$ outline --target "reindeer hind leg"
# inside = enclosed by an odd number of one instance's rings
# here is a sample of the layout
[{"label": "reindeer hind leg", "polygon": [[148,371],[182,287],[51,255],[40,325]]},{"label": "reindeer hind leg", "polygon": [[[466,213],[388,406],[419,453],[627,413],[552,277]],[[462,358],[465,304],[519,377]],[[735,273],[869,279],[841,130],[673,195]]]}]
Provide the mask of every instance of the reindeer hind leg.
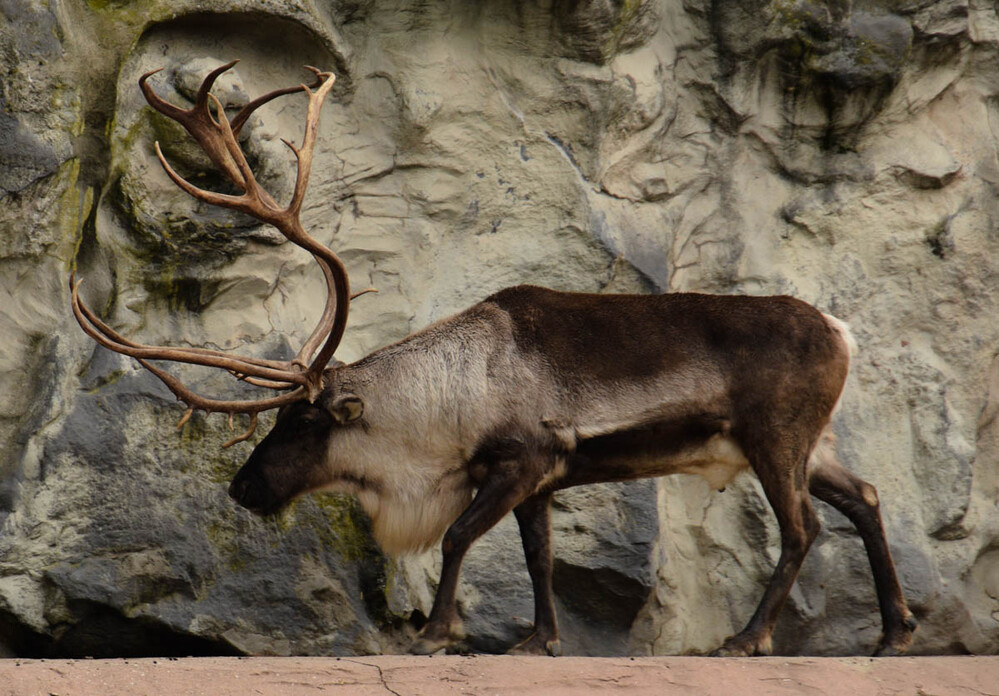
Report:
[{"label": "reindeer hind leg", "polygon": [[763,487],[768,500],[776,515],[781,535],[781,550],[778,562],[755,613],[742,631],[730,638],[713,654],[717,656],[740,656],[769,655],[771,651],[771,638],[780,611],[785,603],[805,557],[819,530],[819,522],[804,486],[805,457],[792,451],[769,452],[764,450],[750,455],[749,459]]},{"label": "reindeer hind leg", "polygon": [[903,654],[911,644],[917,624],[905,601],[887,543],[879,509],[879,499],[875,488],[847,470],[836,457],[831,436],[825,435],[815,451],[809,472],[809,489],[812,495],[834,507],[852,522],[863,540],[873,574],[883,625],[883,633],[875,653],[876,657]]}]

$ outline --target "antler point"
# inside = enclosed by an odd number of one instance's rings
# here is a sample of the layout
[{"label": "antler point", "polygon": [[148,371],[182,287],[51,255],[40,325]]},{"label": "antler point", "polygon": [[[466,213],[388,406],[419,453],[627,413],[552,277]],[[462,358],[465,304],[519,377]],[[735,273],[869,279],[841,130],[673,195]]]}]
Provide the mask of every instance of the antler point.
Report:
[{"label": "antler point", "polygon": [[143,74],[139,79],[139,83],[141,84],[147,80],[150,77],[155,74],[164,70],[165,68],[161,67],[149,71]]},{"label": "antler point", "polygon": [[191,418],[194,412],[194,406],[189,406],[184,415],[181,419],[177,426],[178,430],[182,429]]},{"label": "antler point", "polygon": [[357,292],[350,295],[350,300],[353,300],[359,297],[369,293],[378,293],[378,288],[370,287],[363,290]]}]

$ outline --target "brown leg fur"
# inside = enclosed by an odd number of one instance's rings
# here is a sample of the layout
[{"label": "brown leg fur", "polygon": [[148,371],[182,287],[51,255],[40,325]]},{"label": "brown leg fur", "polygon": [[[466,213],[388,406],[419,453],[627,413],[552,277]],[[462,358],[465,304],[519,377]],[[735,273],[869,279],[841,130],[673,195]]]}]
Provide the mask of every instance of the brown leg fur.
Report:
[{"label": "brown leg fur", "polygon": [[535,604],[534,631],[530,637],[510,650],[511,654],[529,654],[558,656],[561,651],[559,642],[552,584],[552,565],[550,515],[551,494],[541,494],[527,499],[514,509],[520,529],[528,570],[532,581]]},{"label": "brown leg fur", "polygon": [[773,457],[764,452],[751,460],[778,521],[781,534],[781,552],[777,565],[756,611],[744,629],[729,639],[713,654],[717,656],[741,656],[768,655],[771,651],[771,637],[779,613],[785,602],[805,556],[819,530],[818,518],[803,487],[803,477],[791,474],[795,466],[804,467],[804,456],[786,454],[782,457]]},{"label": "brown leg fur", "polygon": [[443,564],[440,581],[428,621],[409,650],[415,654],[431,654],[462,639],[461,622],[456,605],[456,593],[461,563],[472,543],[493,526],[532,492],[536,484],[536,476],[531,475],[529,468],[515,461],[497,462],[492,466],[472,502],[447,531],[442,542]]},{"label": "brown leg fur", "polygon": [[903,654],[911,644],[917,624],[905,601],[887,543],[879,510],[878,496],[874,487],[849,472],[835,457],[830,447],[809,471],[809,490],[815,497],[831,505],[847,517],[856,527],[865,545],[875,583],[883,625],[883,634],[874,655],[879,656]]}]

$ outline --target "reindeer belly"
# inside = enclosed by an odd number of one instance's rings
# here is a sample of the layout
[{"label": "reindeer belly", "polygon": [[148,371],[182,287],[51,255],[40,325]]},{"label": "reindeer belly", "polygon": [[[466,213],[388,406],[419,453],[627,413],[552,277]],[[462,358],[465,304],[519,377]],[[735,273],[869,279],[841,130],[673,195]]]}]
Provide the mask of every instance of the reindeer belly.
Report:
[{"label": "reindeer belly", "polygon": [[738,443],[729,435],[726,421],[719,419],[699,419],[658,423],[579,440],[575,452],[568,458],[566,475],[559,481],[558,488],[604,481],[619,481],[681,473],[697,474],[705,478],[710,486],[717,490],[724,488],[739,473],[749,467],[749,463]]},{"label": "reindeer belly", "polygon": [[662,474],[682,473],[702,475],[714,490],[723,490],[737,474],[749,467],[749,463],[739,445],[730,436],[718,434],[709,439],[703,446],[690,449],[679,454],[672,458],[667,457],[665,462],[666,470]]}]

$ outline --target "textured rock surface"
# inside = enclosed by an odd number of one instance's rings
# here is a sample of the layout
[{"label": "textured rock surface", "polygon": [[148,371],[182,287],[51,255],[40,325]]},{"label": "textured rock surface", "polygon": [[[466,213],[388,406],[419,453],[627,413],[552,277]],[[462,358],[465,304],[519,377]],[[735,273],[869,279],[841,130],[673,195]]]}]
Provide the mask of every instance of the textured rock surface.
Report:
[{"label": "textured rock surface", "polygon": [[[232,507],[223,489],[249,448],[220,451],[225,419],[196,417],[180,434],[171,427],[181,411],[161,384],[131,363],[93,347],[68,314],[67,275],[75,257],[88,300],[123,334],[148,342],[183,341],[269,355],[289,354],[306,336],[323,300],[322,279],[308,259],[251,221],[200,206],[174,188],[155,162],[151,141],[159,139],[183,174],[214,183],[198,153],[144,104],[135,83],[141,72],[164,66],[153,82],[162,95],[183,102],[206,69],[235,57],[243,60],[216,92],[228,105],[300,78],[303,63],[334,69],[339,81],[327,110],[304,222],[344,257],[356,286],[380,289],[356,302],[340,358],[351,359],[519,281],[602,292],[686,290],[794,294],[850,322],[862,346],[836,426],[847,465],[877,486],[905,592],[921,622],[914,651],[999,653],[999,231],[999,19],[994,3],[641,0],[622,2],[377,2],[31,0],[0,6],[0,654],[341,654],[399,650],[430,608],[438,555],[391,561],[373,548],[363,514],[349,498],[306,498],[279,521],[262,521]],[[699,480],[680,478],[568,491],[555,508],[556,580],[566,651],[577,654],[661,654],[708,651],[748,620],[777,556],[777,526],[752,477],[714,494]],[[781,619],[774,647],[784,653],[861,654],[873,648],[880,626],[862,543],[846,521],[822,506],[823,528]],[[514,524],[508,519],[471,551],[459,596],[472,649],[501,650],[527,633],[532,601]],[[251,121],[244,139],[261,178],[279,196],[290,191],[291,160],[279,139],[301,132],[302,101],[287,97]],[[228,388],[221,378],[193,370],[182,373],[206,392]]]}]

